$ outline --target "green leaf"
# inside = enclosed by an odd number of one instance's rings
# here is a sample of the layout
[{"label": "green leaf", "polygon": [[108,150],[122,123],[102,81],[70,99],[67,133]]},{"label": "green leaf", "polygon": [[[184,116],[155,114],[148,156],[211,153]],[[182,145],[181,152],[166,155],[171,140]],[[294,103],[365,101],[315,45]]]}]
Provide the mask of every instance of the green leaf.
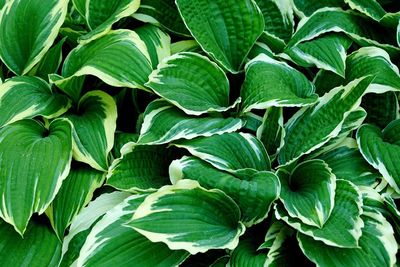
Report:
[{"label": "green leaf", "polygon": [[88,206],[82,209],[80,213],[73,219],[68,234],[63,241],[62,252],[62,259],[59,265],[61,267],[65,267],[76,266],[76,262],[80,251],[95,223],[101,219],[107,212],[117,205],[124,201],[131,194],[124,192],[120,192],[116,192],[103,194],[88,204]]},{"label": "green leaf", "polygon": [[176,0],[179,11],[187,27],[193,36],[203,49],[206,52],[216,61],[229,71],[233,73],[239,72],[249,51],[264,29],[264,22],[263,15],[254,1],[250,0]]},{"label": "green leaf", "polygon": [[262,124],[257,130],[256,134],[258,139],[263,143],[267,151],[268,155],[274,158],[277,152],[277,150],[281,145],[283,141],[284,134],[283,119],[283,111],[282,107],[269,107],[266,111],[263,117]]},{"label": "green leaf", "polygon": [[110,85],[115,87],[144,88],[144,84],[152,70],[151,66],[150,57],[146,45],[135,32],[128,30],[116,30],[109,32],[104,36],[86,44],[79,45],[70,52],[66,58],[62,70],[62,76],[54,75],[50,75],[50,79],[61,89],[62,89],[75,100],[79,100],[80,91],[73,87],[67,86],[79,77],[85,75],[93,75]]},{"label": "green leaf", "polygon": [[133,192],[147,191],[160,188],[162,186],[168,184],[168,167],[172,160],[171,153],[167,150],[165,146],[141,145],[134,143],[127,143],[121,150],[121,157],[115,160],[110,167],[107,176],[107,184],[117,189]]},{"label": "green leaf", "polygon": [[48,50],[47,52],[38,64],[32,69],[30,73],[34,72],[36,76],[37,76],[43,79],[48,80],[48,74],[51,73],[56,73],[59,68],[63,58],[62,57],[62,48],[66,39],[65,37],[55,45]]},{"label": "green leaf", "polygon": [[191,36],[187,29],[178,11],[174,0],[142,0],[139,9],[132,16],[137,19],[141,21],[154,24],[163,28],[172,33],[184,36]]},{"label": "green leaf", "polygon": [[6,126],[0,129],[0,193],[2,197],[0,199],[0,216],[7,222],[13,225],[16,231],[22,235],[25,231],[31,216],[34,212],[43,213],[52,201],[59,190],[62,182],[67,176],[69,172],[72,153],[72,125],[66,120],[59,119],[54,121],[49,125],[49,129],[44,128],[41,124],[33,120],[22,120]]},{"label": "green leaf", "polygon": [[201,53],[202,51],[198,43],[194,40],[182,40],[184,41],[179,41],[171,44],[171,54],[174,54],[182,52],[194,52]]},{"label": "green leaf", "polygon": [[127,17],[134,13],[138,9],[140,4],[140,0],[120,0],[114,1],[92,0],[73,0],[73,2],[78,11],[85,19],[86,23],[90,30],[88,34],[80,37],[81,43],[86,43],[90,41],[100,37],[108,32],[113,24],[118,21],[122,18]]},{"label": "green leaf", "polygon": [[269,158],[263,145],[260,141],[251,135],[246,133],[226,133],[221,135],[215,135],[208,137],[201,137],[190,140],[183,140],[174,142],[173,144],[178,147],[187,149],[191,154],[211,164],[218,169],[234,173],[238,170],[249,168],[260,171],[267,171],[271,170],[271,166]]},{"label": "green leaf", "polygon": [[[247,112],[253,109],[265,109],[272,106],[277,106],[294,107],[311,105],[317,101],[317,95],[313,93],[315,90],[314,85],[300,72],[283,62],[277,61],[264,54],[262,54],[257,57],[246,64],[246,77],[241,90],[241,96],[243,100],[242,107],[242,112]],[[276,86],[271,87],[272,83]]]},{"label": "green leaf", "polygon": [[393,230],[391,226],[383,216],[378,211],[365,211],[362,216],[365,225],[362,230],[362,235],[359,241],[359,248],[340,248],[328,246],[321,242],[314,240],[310,237],[300,234],[297,236],[302,250],[305,255],[318,266],[324,267],[333,266],[341,266],[346,267],[350,266],[359,267],[394,266],[396,261],[397,243],[393,235]]},{"label": "green leaf", "polygon": [[299,23],[299,27],[288,44],[290,48],[302,42],[311,40],[321,35],[331,32],[341,32],[345,34],[358,44],[362,46],[374,45],[383,49],[390,53],[397,54],[400,50],[396,45],[395,37],[392,32],[377,23],[366,18],[358,15],[350,11],[345,11],[335,8],[322,8],[314,13],[309,17],[303,18]]},{"label": "green leaf", "polygon": [[399,70],[397,66],[391,62],[389,55],[385,50],[375,47],[363,47],[351,54],[346,61],[347,70],[346,71],[346,81],[351,81],[364,76],[373,75],[376,77],[368,89],[368,92],[381,93],[389,91],[400,91],[400,79]]},{"label": "green leaf", "polygon": [[344,0],[352,9],[356,10],[377,21],[380,21],[386,14],[386,12],[379,3],[375,0]]},{"label": "green leaf", "polygon": [[383,177],[396,192],[400,194],[400,120],[395,120],[388,125],[382,132],[378,127],[366,124],[361,127],[357,132],[357,142],[361,152],[366,161],[381,173]]},{"label": "green leaf", "polygon": [[124,225],[130,220],[138,207],[143,201],[147,195],[135,195],[129,197],[109,211],[95,224],[82,247],[77,262],[77,266],[125,266],[129,265],[140,266],[177,266],[190,255],[186,251],[178,250],[171,251],[166,245],[160,242],[154,243],[133,229]]},{"label": "green leaf", "polygon": [[320,228],[322,228],[330,216],[334,207],[334,202],[336,183],[336,177],[326,163],[321,160],[309,160],[297,165],[293,171],[289,172],[284,169],[279,169],[277,173],[282,186],[280,196],[280,200],[291,217],[299,219],[302,223]]},{"label": "green leaf", "polygon": [[303,155],[311,152],[322,146],[332,138],[336,137],[340,132],[343,124],[346,118],[350,113],[358,108],[361,102],[361,98],[366,91],[372,80],[371,76],[356,80],[343,87],[338,87],[321,97],[315,105],[310,107],[306,107],[297,112],[288,122],[285,126],[285,130],[286,134],[284,140],[284,145],[279,149],[278,160],[281,165],[286,165],[294,161]]},{"label": "green leaf", "polygon": [[293,61],[300,66],[307,67],[315,66],[321,69],[331,71],[343,77],[345,76],[346,51],[352,43],[350,39],[344,35],[332,33],[334,34],[328,34],[306,42],[301,43],[293,47],[291,47],[285,50],[285,54]]},{"label": "green leaf", "polygon": [[70,108],[71,104],[70,100],[66,96],[53,92],[50,86],[42,79],[35,77],[24,77],[12,77],[2,84],[0,84],[0,126],[3,126],[25,118],[32,118],[38,116],[42,116],[48,119],[54,118],[59,116],[65,112]]},{"label": "green leaf", "polygon": [[257,251],[257,246],[252,238],[248,238],[246,239],[240,240],[239,245],[232,251],[228,266],[246,266],[259,267],[263,267],[265,262],[266,262],[267,256],[266,252],[261,252]]},{"label": "green leaf", "polygon": [[357,187],[349,181],[343,180],[337,180],[334,203],[334,207],[329,218],[321,228],[310,226],[302,223],[299,219],[290,217],[290,216],[284,208],[282,204],[277,204],[275,214],[278,219],[281,219],[301,233],[320,241],[330,246],[345,248],[357,248],[359,244],[359,240],[361,235],[361,230],[364,225],[363,221],[360,216],[362,212],[362,198],[361,193]]},{"label": "green leaf", "polygon": [[341,146],[317,157],[327,163],[330,168],[331,168],[337,179],[347,180],[353,183],[358,186],[369,186],[374,187],[380,177],[381,177],[379,173],[366,162],[360,153],[357,147]]},{"label": "green leaf", "polygon": [[253,170],[242,171],[240,174],[232,174],[218,170],[201,160],[193,157],[182,157],[184,158],[172,162],[169,169],[171,182],[174,184],[181,179],[186,179],[197,180],[201,186],[211,189],[216,188],[223,191],[237,202],[242,212],[242,220],[247,226],[261,222],[267,216],[273,202],[278,198],[280,190],[280,184],[276,175],[271,172],[265,171],[258,172]]},{"label": "green leaf", "polygon": [[18,75],[23,75],[29,72],[43,57],[52,45],[58,34],[60,28],[64,21],[67,12],[68,0],[17,0],[15,1],[8,1],[0,13],[0,58],[9,69]]},{"label": "green leaf", "polygon": [[144,42],[147,48],[149,55],[151,61],[152,69],[156,69],[158,64],[165,58],[171,56],[171,40],[170,36],[160,29],[152,25],[146,25],[139,28],[135,29],[135,31],[143,42]]},{"label": "green leaf", "polygon": [[303,17],[307,16],[308,17],[313,14],[313,13],[319,9],[326,7],[336,7],[345,8],[346,6],[344,0],[293,0],[294,8],[297,14]]},{"label": "green leaf", "polygon": [[[196,181],[187,180],[183,180],[174,185],[162,187],[156,192],[148,196],[142,204],[137,209],[132,219],[127,225],[142,234],[153,242],[162,242],[168,245],[170,249],[175,250],[182,249],[187,251],[192,254],[200,252],[205,252],[210,249],[234,249],[237,245],[239,240],[239,236],[243,233],[245,228],[239,220],[240,216],[240,212],[239,208],[231,198],[221,191],[216,189],[211,190],[207,190],[199,186]],[[171,218],[173,218],[174,223],[171,223]]]},{"label": "green leaf", "polygon": [[186,52],[182,52],[171,56],[163,61],[156,70],[152,72],[145,86],[150,87],[155,93],[182,110],[189,115],[200,115],[209,112],[217,111],[220,112],[225,111],[235,106],[238,100],[233,105],[229,106],[229,82],[223,70],[207,58],[196,53]]},{"label": "green leaf", "polygon": [[115,135],[114,141],[114,145],[112,150],[113,158],[116,159],[121,157],[121,150],[123,146],[127,144],[132,142],[136,142],[139,136],[138,135],[138,134],[131,133],[119,132],[117,131]]},{"label": "green leaf", "polygon": [[367,116],[365,120],[366,123],[370,123],[376,125],[382,129],[387,126],[390,122],[394,120],[399,119],[400,115],[399,110],[399,104],[398,99],[395,92],[385,92],[387,93],[378,94],[372,93],[364,95],[361,105],[367,112]]},{"label": "green leaf", "polygon": [[16,233],[12,227],[0,219],[0,233],[1,237],[0,244],[0,254],[2,266],[29,266],[33,267],[52,266],[57,266],[61,255],[61,244],[57,237],[48,226],[32,221],[29,225],[23,238]]},{"label": "green leaf", "polygon": [[46,211],[55,232],[61,241],[64,237],[64,232],[76,215],[81,211],[83,207],[87,205],[93,196],[93,192],[99,187],[101,186],[104,180],[104,174],[98,171],[92,169],[85,165],[79,165],[75,167],[73,165],[67,178],[63,182],[61,187],[55,198]]},{"label": "green leaf", "polygon": [[264,17],[265,25],[264,32],[275,37],[280,39],[285,42],[289,40],[293,32],[294,22],[293,12],[291,4],[289,0],[254,0],[259,7]]},{"label": "green leaf", "polygon": [[198,118],[189,116],[178,109],[170,105],[165,100],[155,100],[147,106],[144,116],[144,121],[141,128],[138,143],[141,144],[163,144],[180,139],[192,139],[199,136],[211,136],[215,134],[219,134],[236,131],[243,126],[243,120],[235,118],[205,117]]},{"label": "green leaf", "polygon": [[87,93],[80,99],[76,113],[67,113],[64,117],[68,118],[73,123],[73,134],[74,140],[73,145],[74,159],[88,164],[92,167],[98,170],[107,170],[108,166],[108,155],[112,148],[114,141],[114,135],[116,127],[117,111],[116,105],[113,98],[103,91],[95,90]]}]

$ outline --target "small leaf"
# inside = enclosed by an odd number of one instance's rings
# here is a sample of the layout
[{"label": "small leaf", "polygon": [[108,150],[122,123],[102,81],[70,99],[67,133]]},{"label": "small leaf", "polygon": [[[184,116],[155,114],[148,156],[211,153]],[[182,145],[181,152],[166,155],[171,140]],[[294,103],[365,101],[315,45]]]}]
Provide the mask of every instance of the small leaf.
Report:
[{"label": "small leaf", "polygon": [[266,110],[262,122],[256,133],[258,138],[264,145],[267,151],[268,155],[271,155],[271,157],[275,157],[278,149],[282,144],[284,136],[283,117],[283,111],[282,107],[271,107]]},{"label": "small leaf", "polygon": [[[210,249],[233,249],[238,245],[239,237],[244,231],[244,227],[239,220],[240,216],[240,212],[239,208],[231,198],[221,191],[216,189],[211,190],[207,190],[199,186],[196,181],[186,180],[182,180],[175,185],[162,187],[156,192],[148,196],[145,200],[137,209],[132,220],[126,224],[145,236],[153,242],[162,242],[168,245],[170,249],[175,250],[182,249],[187,251],[192,254],[200,252],[205,252]],[[172,217],[174,222],[170,224]]]},{"label": "small leaf", "polygon": [[178,109],[170,105],[166,101],[160,100],[155,100],[147,106],[144,116],[144,121],[141,128],[138,143],[141,144],[163,144],[180,139],[190,139],[201,136],[211,136],[215,134],[221,134],[227,132],[232,132],[238,130],[243,126],[243,122],[241,119],[231,118],[205,117],[198,118],[189,116]]}]

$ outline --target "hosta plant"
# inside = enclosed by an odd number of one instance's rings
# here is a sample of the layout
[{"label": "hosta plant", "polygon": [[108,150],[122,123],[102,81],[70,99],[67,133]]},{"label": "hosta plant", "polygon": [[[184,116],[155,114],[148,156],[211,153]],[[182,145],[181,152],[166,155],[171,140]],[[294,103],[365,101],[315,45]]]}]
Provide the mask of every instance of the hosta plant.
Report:
[{"label": "hosta plant", "polygon": [[102,0],[1,0],[0,8],[0,266],[57,266],[163,266],[251,266],[392,267],[399,263],[400,213],[397,206],[400,195],[400,119],[399,106],[400,78],[398,66],[400,61],[400,6],[397,0]]}]

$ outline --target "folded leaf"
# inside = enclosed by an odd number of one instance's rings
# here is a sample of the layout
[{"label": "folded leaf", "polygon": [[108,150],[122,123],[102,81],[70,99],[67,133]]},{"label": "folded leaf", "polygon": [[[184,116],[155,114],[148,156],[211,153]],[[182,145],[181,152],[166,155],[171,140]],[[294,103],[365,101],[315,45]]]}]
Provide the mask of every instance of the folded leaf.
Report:
[{"label": "folded leaf", "polygon": [[43,57],[52,45],[64,20],[67,13],[68,0],[16,0],[14,1],[8,1],[1,11],[0,16],[0,58],[11,71],[18,75],[23,75],[29,72]]},{"label": "folded leaf", "polygon": [[192,157],[182,157],[184,158],[172,162],[169,169],[171,182],[174,184],[181,179],[186,179],[197,180],[201,186],[211,189],[216,188],[223,191],[237,202],[242,212],[242,221],[248,226],[261,222],[267,216],[273,202],[278,198],[280,190],[280,184],[276,175],[271,172],[265,171],[260,172],[254,171],[241,172],[241,175],[237,174],[236,175],[221,171],[214,168],[202,160]]},{"label": "folded leaf", "polygon": [[109,211],[94,225],[80,251],[79,257],[77,260],[77,266],[108,266],[112,265],[123,266],[129,265],[142,266],[176,266],[183,262],[189,254],[186,251],[180,250],[171,251],[164,243],[153,243],[144,236],[131,228],[123,225],[130,220],[138,207],[143,201],[147,195],[135,195],[129,197]]},{"label": "folded leaf", "polygon": [[280,169],[276,172],[279,178],[282,186],[280,196],[280,200],[291,217],[296,218],[302,221],[302,223],[312,226],[322,228],[331,215],[334,206],[334,202],[336,183],[336,178],[327,164],[321,160],[310,160],[297,165],[293,171],[289,172],[284,169]]},{"label": "folded leaf", "polygon": [[346,51],[351,44],[351,40],[347,37],[343,35],[334,33],[335,34],[328,34],[306,42],[300,43],[298,45],[289,48],[285,50],[285,54],[298,65],[306,67],[315,66],[321,69],[331,71],[343,77],[345,76]]},{"label": "folded leaf", "polygon": [[190,140],[183,140],[174,142],[173,144],[178,147],[187,149],[191,154],[211,164],[218,169],[234,173],[238,170],[249,168],[260,171],[267,171],[271,170],[270,160],[262,143],[257,139],[251,135],[246,133],[227,133],[220,135],[215,135],[208,137],[201,137]]},{"label": "folded leaf", "polygon": [[72,126],[68,121],[61,119],[57,119],[52,122],[47,129],[37,122],[33,120],[22,120],[6,126],[0,129],[0,193],[2,197],[0,199],[0,216],[7,222],[13,225],[17,232],[23,235],[30,219],[33,213],[37,212],[40,214],[44,212],[52,201],[59,190],[62,182],[67,176],[69,172],[72,153]]},{"label": "folded leaf", "polygon": [[55,232],[61,241],[64,237],[64,232],[74,218],[81,210],[85,206],[89,203],[93,196],[93,192],[99,187],[101,186],[104,180],[104,174],[85,165],[79,165],[74,167],[74,164],[67,178],[63,182],[61,187],[55,198],[46,211]]},{"label": "folded leaf", "polygon": [[147,106],[144,116],[144,121],[141,128],[138,143],[141,144],[163,144],[180,139],[192,139],[199,136],[211,136],[215,134],[219,134],[236,131],[243,126],[243,120],[236,118],[202,117],[201,118],[191,117],[178,109],[170,105],[166,101],[160,100],[155,100]]},{"label": "folded leaf", "polygon": [[380,94],[371,93],[364,96],[362,101],[361,106],[366,110],[367,114],[365,121],[366,123],[370,123],[376,125],[382,129],[388,125],[392,121],[400,118],[399,107],[399,102],[395,92],[388,92]]},{"label": "folded leaf", "polygon": [[103,35],[109,31],[114,23],[118,21],[122,18],[129,16],[135,12],[139,8],[140,0],[116,0],[112,1],[96,0],[72,0],[77,10],[85,19],[90,31],[89,33],[85,35],[80,37],[81,42],[88,42],[97,38]]},{"label": "folded leaf", "polygon": [[366,161],[381,173],[383,177],[396,192],[400,194],[400,120],[395,120],[388,125],[382,132],[378,127],[366,124],[361,127],[357,132],[357,142],[361,152]]},{"label": "folded leaf", "polygon": [[314,240],[310,237],[300,234],[298,236],[300,246],[304,254],[312,261],[319,266],[338,266],[349,267],[347,266],[362,267],[391,266],[395,266],[397,247],[397,243],[393,235],[393,230],[391,226],[383,216],[378,211],[369,211],[363,213],[362,217],[365,225],[362,230],[362,235],[359,241],[359,248],[340,248],[328,246],[321,242]]},{"label": "folded leaf", "polygon": [[117,191],[112,193],[104,193],[88,204],[88,206],[82,209],[80,213],[73,219],[68,235],[64,239],[62,249],[62,258],[59,264],[60,267],[65,267],[76,266],[78,256],[81,249],[86,240],[87,237],[97,221],[98,221],[110,210],[125,200],[131,194]]},{"label": "folded leaf", "polygon": [[374,187],[381,176],[378,172],[371,167],[364,159],[357,148],[354,148],[346,146],[341,146],[317,157],[326,162],[332,171],[338,179],[342,179],[347,180],[353,183],[358,186],[369,186]]},{"label": "folded leaf", "polygon": [[313,84],[300,72],[283,62],[277,61],[264,54],[262,54],[246,64],[246,77],[241,90],[241,96],[243,100],[242,107],[242,112],[247,112],[253,109],[265,109],[272,106],[284,106],[288,107],[299,106],[306,106],[315,103],[318,95],[314,94],[315,89]]},{"label": "folded leaf", "polygon": [[68,110],[71,105],[70,101],[66,96],[53,92],[50,86],[43,80],[39,78],[23,76],[24,77],[12,77],[2,84],[0,84],[0,127],[25,118],[32,118],[38,116],[42,116],[49,119],[57,117]]},{"label": "folded leaf", "polygon": [[155,25],[160,26],[170,32],[180,35],[187,36],[191,36],[185,25],[178,11],[174,0],[142,0],[139,9],[131,16],[139,20],[147,23],[151,23]]},{"label": "folded leaf", "polygon": [[61,244],[57,237],[47,225],[32,221],[29,225],[23,238],[16,233],[12,227],[0,219],[0,233],[1,237],[0,244],[0,252],[1,262],[3,266],[57,266],[61,255]]},{"label": "folded leaf", "polygon": [[117,87],[142,88],[152,70],[149,53],[145,44],[135,32],[128,30],[116,30],[109,32],[102,37],[86,44],[79,45],[70,52],[66,58],[62,70],[62,76],[54,75],[50,76],[51,80],[75,100],[79,99],[80,92],[74,87],[66,87],[78,77],[85,75],[94,75],[109,85]]},{"label": "folded leaf", "polygon": [[303,18],[300,22],[297,30],[288,44],[289,48],[302,42],[310,40],[327,33],[332,32],[340,32],[344,33],[357,43],[362,46],[374,45],[383,49],[390,53],[397,54],[400,50],[396,45],[395,37],[391,31],[375,22],[361,16],[359,16],[350,11],[346,11],[336,8],[322,8],[314,13],[309,17]]},{"label": "folded leaf", "polygon": [[35,73],[33,74],[45,80],[48,80],[48,74],[51,73],[56,73],[58,70],[60,66],[63,59],[62,56],[62,48],[66,38],[63,38],[56,44],[49,49],[37,65],[31,70],[29,74]]},{"label": "folded leaf", "polygon": [[366,91],[373,78],[371,76],[356,80],[343,87],[338,87],[321,97],[315,105],[311,107],[301,109],[292,117],[285,126],[286,133],[283,146],[279,149],[278,160],[281,165],[287,165],[300,157],[313,151],[322,146],[332,138],[337,136],[340,132],[343,124],[346,118],[350,113],[358,108],[361,102],[361,98]]},{"label": "folded leaf", "polygon": [[232,252],[231,257],[229,261],[229,266],[246,266],[259,267],[263,267],[267,257],[267,254],[264,252],[257,252],[257,243],[251,238],[246,239],[240,240],[239,244]]},{"label": "folded leaf", "polygon": [[207,58],[196,53],[186,52],[182,52],[174,55],[164,60],[150,76],[148,82],[144,85],[149,87],[157,94],[190,115],[199,115],[213,111],[225,111],[233,107],[237,102],[230,106],[229,103],[229,82],[223,71],[214,63]]},{"label": "folded leaf", "polygon": [[203,49],[206,52],[226,69],[232,73],[236,73],[240,71],[245,59],[251,48],[264,29],[264,21],[263,16],[257,5],[251,0],[175,0],[179,11],[187,27],[193,36]]},{"label": "folded leaf", "polygon": [[146,191],[160,188],[162,186],[168,184],[168,167],[172,160],[171,153],[167,150],[165,146],[145,145],[138,145],[135,143],[129,143],[123,146],[121,157],[115,160],[109,168],[107,176],[107,184],[120,190],[135,192]]},{"label": "folded leaf", "polygon": [[257,130],[256,134],[258,139],[263,143],[265,148],[267,152],[271,157],[275,157],[278,149],[283,141],[284,134],[283,119],[283,109],[280,107],[272,107],[267,109],[263,117],[262,123]]},{"label": "folded leaf", "polygon": [[74,159],[88,164],[92,167],[98,170],[107,170],[108,166],[108,154],[111,150],[114,142],[114,135],[116,127],[117,111],[116,105],[113,98],[103,91],[94,90],[87,93],[80,99],[77,110],[77,113],[67,113],[64,117],[68,118],[73,123],[73,132],[74,140],[73,145]]},{"label": "folded leaf", "polygon": [[276,210],[275,214],[278,219],[281,219],[301,233],[320,241],[330,246],[345,248],[357,248],[359,244],[359,240],[361,235],[361,230],[364,225],[362,218],[360,216],[362,213],[362,197],[361,193],[357,187],[349,181],[341,180],[337,180],[334,203],[334,207],[329,218],[321,228],[310,226],[302,223],[299,219],[290,217],[290,216],[282,204],[276,205]]},{"label": "folded leaf", "polygon": [[[176,250],[183,249],[192,254],[200,252],[205,252],[210,249],[233,249],[238,245],[239,237],[244,231],[244,227],[240,220],[240,212],[239,208],[231,198],[221,191],[216,189],[211,190],[207,190],[199,186],[196,181],[187,180],[183,180],[172,186],[164,186],[154,193],[149,195],[142,204],[138,207],[131,221],[126,224],[142,234],[153,242],[162,242],[168,245],[169,249]],[[171,218],[173,218],[174,223],[171,223]]]},{"label": "folded leaf", "polygon": [[351,54],[346,61],[346,81],[351,81],[364,76],[373,75],[376,77],[368,89],[369,92],[382,93],[389,91],[400,91],[400,76],[398,67],[392,63],[388,53],[384,50],[377,47],[363,47]]}]

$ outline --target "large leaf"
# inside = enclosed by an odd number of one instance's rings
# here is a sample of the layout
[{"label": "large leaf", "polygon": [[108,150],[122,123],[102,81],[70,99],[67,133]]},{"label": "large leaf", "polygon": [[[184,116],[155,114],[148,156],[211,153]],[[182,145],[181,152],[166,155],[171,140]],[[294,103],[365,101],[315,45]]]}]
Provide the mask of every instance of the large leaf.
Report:
[{"label": "large leaf", "polygon": [[246,225],[250,225],[261,222],[267,215],[273,202],[278,198],[280,190],[280,184],[278,178],[272,172],[264,171],[258,172],[254,171],[248,172],[244,172],[235,175],[215,169],[209,164],[199,159],[192,157],[183,157],[182,159],[173,161],[170,166],[170,179],[173,184],[182,179],[187,179],[196,180],[203,186],[210,189],[216,188],[222,190],[236,201],[241,209],[242,213],[242,220]]},{"label": "large leaf", "polygon": [[[310,40],[327,33],[332,32],[340,32],[344,33],[362,46],[373,45],[384,49],[391,53],[398,53],[400,50],[396,45],[395,35],[390,31],[377,23],[366,18],[358,15],[350,11],[345,11],[335,8],[322,8],[314,13],[309,17],[303,18],[299,23],[298,29],[288,44],[289,48],[302,42]],[[364,25],[370,25],[367,27]]]},{"label": "large leaf", "polygon": [[208,117],[195,118],[197,117],[190,117],[178,109],[170,105],[165,100],[155,100],[147,106],[144,116],[144,120],[140,131],[139,144],[163,144],[180,139],[191,139],[200,136],[211,136],[215,134],[221,134],[227,132],[232,132],[238,130],[244,125],[242,119],[232,118]]},{"label": "large leaf", "polygon": [[150,76],[148,82],[144,85],[149,87],[157,94],[190,115],[200,115],[204,113],[215,111],[225,111],[232,107],[229,104],[229,82],[223,71],[214,63],[207,58],[196,53],[186,52],[174,54],[174,55],[164,60]]},{"label": "large leaf", "polygon": [[366,161],[381,173],[383,177],[396,192],[400,194],[400,120],[395,120],[388,125],[382,132],[378,127],[367,124],[362,126],[357,132],[357,142],[361,152]]},{"label": "large leaf", "polygon": [[357,78],[369,75],[373,75],[376,77],[368,89],[369,92],[382,93],[389,91],[400,91],[400,79],[399,70],[397,66],[391,62],[391,60],[388,54],[385,50],[375,47],[363,47],[351,54],[346,61],[346,81],[351,81]]},{"label": "large leaf", "polygon": [[13,1],[8,1],[0,13],[0,58],[7,66],[13,72],[18,75],[23,75],[30,71],[41,59],[50,48],[57,36],[60,28],[64,21],[67,12],[68,0],[17,0]]},{"label": "large leaf", "polygon": [[277,61],[264,54],[262,54],[246,64],[246,77],[241,90],[241,97],[243,98],[242,111],[247,112],[253,109],[265,109],[272,106],[285,106],[289,107],[298,106],[306,106],[315,103],[318,95],[314,94],[315,89],[313,84],[300,72],[283,62]]},{"label": "large leaf", "polygon": [[113,24],[122,18],[129,16],[135,12],[139,8],[140,0],[116,0],[112,1],[96,0],[72,0],[77,10],[85,19],[90,31],[89,33],[81,37],[80,38],[82,42],[87,42],[105,34],[105,33],[111,29],[112,24]]},{"label": "large leaf", "polygon": [[68,113],[64,116],[71,121],[74,127],[73,133],[74,139],[73,145],[74,159],[88,164],[92,167],[99,170],[107,170],[108,166],[108,154],[111,150],[114,142],[114,133],[116,128],[117,110],[116,105],[113,98],[103,91],[94,90],[87,93],[80,99],[76,113]]},{"label": "large leaf", "polygon": [[33,77],[27,77],[13,77],[0,85],[0,127],[22,119],[28,118],[32,118],[39,115],[49,119],[57,117],[68,110],[71,104],[69,100],[66,96],[53,92],[50,86],[46,82],[39,78]]},{"label": "large leaf", "polygon": [[329,218],[333,210],[336,184],[336,178],[326,163],[321,160],[310,160],[297,165],[295,169],[291,172],[286,171],[285,169],[279,169],[277,173],[282,186],[281,188],[280,199],[289,215],[302,221],[302,223],[321,228]]},{"label": "large leaf", "polygon": [[201,137],[190,140],[184,140],[173,142],[176,146],[187,149],[191,154],[204,160],[211,164],[216,168],[230,172],[234,172],[238,170],[249,168],[260,171],[269,171],[271,168],[269,158],[263,145],[260,141],[251,135],[246,133],[226,133],[221,135],[214,135],[210,137]]},{"label": "large leaf", "polygon": [[137,19],[141,21],[154,24],[163,28],[173,33],[185,36],[191,36],[187,29],[178,11],[174,0],[141,0],[141,4],[138,10],[132,16]]},{"label": "large leaf", "polygon": [[143,201],[147,195],[136,195],[129,197],[109,211],[94,225],[81,249],[77,262],[77,266],[125,266],[129,265],[140,266],[175,266],[182,262],[189,254],[186,251],[180,250],[171,251],[166,245],[160,242],[154,243],[133,229],[124,225],[130,220],[138,207]]},{"label": "large leaf", "polygon": [[61,187],[55,198],[46,211],[46,212],[55,231],[61,241],[64,237],[64,232],[73,219],[92,198],[95,190],[102,185],[104,178],[104,174],[91,168],[86,165],[81,165],[75,166],[73,165],[67,178],[63,182]]},{"label": "large leaf", "polygon": [[299,219],[290,217],[290,216],[281,204],[277,204],[275,215],[300,232],[324,243],[331,246],[349,248],[356,248],[359,244],[358,242],[361,235],[361,230],[364,225],[363,221],[360,216],[362,212],[362,198],[361,193],[355,185],[345,180],[337,180],[334,203],[334,207],[329,218],[321,228],[310,226],[302,223]]},{"label": "large leaf", "polygon": [[299,65],[306,67],[315,66],[321,69],[331,71],[343,77],[345,76],[346,51],[351,44],[351,40],[343,35],[334,33],[332,34],[328,34],[318,38],[305,42],[299,44],[293,47],[286,49],[285,52],[290,58],[292,60]]},{"label": "large leaf", "polygon": [[[244,227],[240,220],[240,212],[239,208],[231,198],[221,191],[216,189],[211,190],[207,190],[199,186],[196,181],[187,180],[183,180],[174,185],[162,187],[156,192],[148,196],[142,204],[137,209],[132,220],[126,224],[145,236],[153,242],[162,242],[167,244],[169,248],[173,250],[182,249],[187,251],[192,254],[200,252],[205,252],[210,249],[233,249],[238,245],[239,237],[244,231]],[[171,218],[173,218],[174,223],[171,223]]]},{"label": "large leaf", "polygon": [[176,0],[179,11],[187,27],[193,36],[203,49],[207,53],[229,71],[235,73],[241,70],[245,58],[253,45],[264,29],[264,22],[263,15],[254,1],[250,0]]},{"label": "large leaf", "polygon": [[1,237],[0,244],[0,254],[2,266],[28,266],[32,267],[53,266],[57,266],[61,255],[61,244],[57,237],[48,226],[35,221],[32,221],[29,225],[23,238],[16,233],[12,227],[0,219],[0,233]]},{"label": "large leaf", "polygon": [[318,266],[324,267],[337,266],[341,266],[346,267],[351,266],[358,267],[395,266],[397,247],[397,243],[393,235],[393,231],[392,227],[384,217],[378,211],[365,211],[362,216],[365,225],[362,230],[362,235],[359,241],[359,248],[340,248],[328,246],[321,242],[314,240],[310,237],[300,234],[297,236],[302,250],[305,255]]},{"label": "large leaf", "polygon": [[22,235],[25,231],[30,218],[34,212],[43,213],[52,201],[59,190],[62,182],[67,176],[69,172],[72,153],[72,125],[66,120],[59,119],[52,122],[47,129],[37,122],[33,120],[22,120],[6,126],[0,129],[0,193],[2,197],[0,199],[0,215],[4,220],[13,225],[17,232]]},{"label": "large leaf", "polygon": [[165,146],[139,145],[135,143],[127,143],[121,150],[121,157],[115,160],[110,167],[107,176],[107,184],[120,190],[132,191],[132,192],[157,189],[164,185],[168,184],[168,167],[172,160],[171,153],[167,150]]},{"label": "large leaf", "polygon": [[115,30],[108,33],[102,37],[86,44],[79,45],[69,53],[64,62],[62,70],[62,76],[55,75],[51,75],[52,81],[74,99],[79,99],[80,91],[75,87],[68,86],[80,76],[87,75],[94,75],[109,85],[117,87],[142,88],[152,70],[149,53],[145,44],[135,32],[128,30]]},{"label": "large leaf", "polygon": [[293,116],[291,118],[285,126],[285,130],[286,134],[284,140],[284,144],[280,149],[278,156],[279,163],[282,165],[287,165],[300,157],[313,151],[320,147],[331,139],[339,134],[345,119],[351,112],[358,108],[361,102],[361,98],[367,89],[372,80],[372,77],[366,77],[368,78],[358,79],[350,83],[343,87],[338,87],[321,97],[315,105],[311,107],[302,109]]},{"label": "large leaf", "polygon": [[374,186],[377,182],[381,175],[376,171],[365,161],[357,147],[341,146],[337,148],[319,156],[317,158],[324,160],[329,166],[331,168],[337,179],[342,179],[347,180],[353,183],[358,186]]},{"label": "large leaf", "polygon": [[123,202],[131,194],[124,192],[115,192],[111,193],[104,193],[94,200],[78,214],[73,220],[68,234],[63,241],[62,252],[62,259],[59,265],[61,267],[65,267],[76,266],[77,259],[80,251],[95,223],[101,219],[106,213],[117,205]]}]

